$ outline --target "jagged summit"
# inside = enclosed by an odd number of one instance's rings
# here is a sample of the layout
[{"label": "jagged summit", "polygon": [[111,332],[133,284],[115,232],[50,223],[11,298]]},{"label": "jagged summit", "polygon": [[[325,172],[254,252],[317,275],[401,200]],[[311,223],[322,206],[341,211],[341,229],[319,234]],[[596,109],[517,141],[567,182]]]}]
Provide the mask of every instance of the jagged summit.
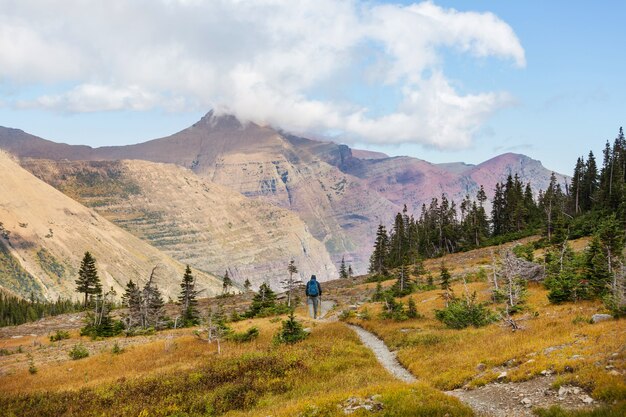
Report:
[{"label": "jagged summit", "polygon": [[207,114],[203,116],[200,120],[193,125],[193,127],[209,127],[213,129],[218,129],[222,130],[231,129],[240,129],[244,127],[244,123],[241,122],[235,115],[227,113],[219,113],[211,109]]}]

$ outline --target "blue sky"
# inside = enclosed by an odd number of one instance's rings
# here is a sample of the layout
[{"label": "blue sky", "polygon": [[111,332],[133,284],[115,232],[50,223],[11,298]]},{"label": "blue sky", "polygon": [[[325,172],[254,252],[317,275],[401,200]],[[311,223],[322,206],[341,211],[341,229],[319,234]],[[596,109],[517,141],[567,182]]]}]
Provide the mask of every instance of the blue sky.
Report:
[{"label": "blue sky", "polygon": [[[575,159],[593,149],[597,154],[626,121],[625,39],[622,19],[626,14],[626,2],[538,1],[440,1],[412,6],[413,2],[337,2],[331,1],[271,3],[245,7],[222,0],[201,3],[178,0],[158,2],[139,1],[132,7],[119,0],[117,7],[96,12],[78,1],[50,2],[46,7],[35,1],[12,2],[0,0],[0,125],[19,128],[51,140],[96,146],[134,143],[171,134],[192,124],[211,108],[235,112],[240,118],[277,125],[316,136],[329,133],[341,142],[394,155],[409,155],[435,162],[462,161],[475,164],[505,152],[520,152],[542,161],[547,167],[570,175]],[[62,17],[56,10],[66,7]],[[145,14],[146,6],[157,4]]]},{"label": "blue sky", "polygon": [[[446,67],[451,77],[457,78],[470,88],[493,85],[511,92],[517,101],[517,105],[498,111],[484,126],[491,136],[478,139],[474,151],[454,153],[461,160],[480,161],[486,154],[509,150],[524,153],[542,161],[546,166],[570,175],[577,156],[586,155],[591,148],[598,155],[607,139],[612,141],[617,134],[618,128],[626,123],[626,39],[622,17],[626,11],[626,1],[587,2],[579,1],[526,1],[522,2],[500,1],[471,2],[471,10],[491,11],[511,25],[526,51],[527,66],[522,69],[502,68],[501,64],[490,62],[478,63],[452,57],[450,66]],[[438,2],[442,5],[462,9],[470,2]],[[440,159],[446,157],[440,153],[425,152],[426,159]]]}]

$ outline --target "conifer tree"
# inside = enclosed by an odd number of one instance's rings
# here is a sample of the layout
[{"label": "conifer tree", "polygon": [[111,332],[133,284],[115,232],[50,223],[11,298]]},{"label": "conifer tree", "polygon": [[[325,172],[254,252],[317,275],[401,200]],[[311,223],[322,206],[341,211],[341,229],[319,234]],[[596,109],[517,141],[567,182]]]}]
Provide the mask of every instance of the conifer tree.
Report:
[{"label": "conifer tree", "polygon": [[348,277],[350,278],[354,278],[354,275],[353,270],[351,265],[349,265],[348,268]]},{"label": "conifer tree", "polygon": [[613,274],[615,268],[622,257],[625,241],[625,229],[616,218],[615,214],[612,214],[603,221],[598,228],[597,235],[607,260],[608,273]]},{"label": "conifer tree", "polygon": [[274,292],[267,283],[263,283],[260,287],[258,292],[254,296],[251,304],[246,314],[247,317],[254,317],[265,311],[272,309],[276,306],[275,302],[276,298],[276,294]]},{"label": "conifer tree", "polygon": [[492,201],[491,221],[492,225],[492,232],[494,236],[498,236],[505,233],[505,203],[504,196],[501,184],[497,183],[495,187],[494,193],[494,197]]},{"label": "conifer tree", "polygon": [[150,278],[144,287],[142,294],[143,328],[152,327],[158,330],[163,326],[164,318],[164,312],[165,304],[161,293],[157,286],[153,281],[153,274],[151,274]]},{"label": "conifer tree", "polygon": [[409,271],[406,263],[403,263],[398,270],[398,275],[397,280],[393,288],[395,296],[403,296],[411,292],[411,283],[409,275]]},{"label": "conifer tree", "polygon": [[449,301],[453,298],[452,295],[451,280],[451,276],[447,268],[442,261],[440,268],[440,284],[443,291],[444,291],[443,296],[447,308]]},{"label": "conifer tree", "polygon": [[128,308],[129,312],[126,321],[127,319],[126,327],[129,329],[142,324],[142,295],[137,285],[130,279],[126,286],[125,292],[122,298],[124,306]]},{"label": "conifer tree", "polygon": [[419,317],[419,313],[418,313],[416,304],[412,297],[409,297],[408,301],[407,310],[407,317],[411,319],[414,319]]},{"label": "conifer tree", "polygon": [[387,273],[387,259],[388,255],[389,239],[384,225],[380,224],[377,231],[375,244],[374,245],[374,251],[370,258],[369,272],[381,275]]},{"label": "conifer tree", "polygon": [[84,306],[87,306],[90,295],[97,295],[102,293],[102,287],[99,279],[95,262],[96,262],[95,258],[88,251],[84,254],[78,274],[78,278],[75,282],[77,286],[75,291],[84,294]]},{"label": "conifer tree", "polygon": [[181,284],[181,292],[178,299],[181,306],[181,318],[183,327],[187,327],[197,325],[199,322],[199,315],[196,306],[197,306],[197,302],[196,298],[198,293],[195,289],[195,279],[192,274],[190,267],[187,265]]},{"label": "conifer tree", "polygon": [[565,209],[565,197],[558,182],[554,173],[552,172],[549,185],[544,193],[540,195],[539,204],[544,214],[545,233],[547,237],[548,241],[559,243],[563,242],[566,232]]},{"label": "conifer tree", "polygon": [[289,275],[288,279],[281,281],[281,284],[287,292],[287,306],[291,307],[292,294],[293,290],[297,288],[298,286],[302,284],[302,280],[298,279],[294,279],[294,274],[298,273],[298,270],[294,260],[291,260],[287,268]]},{"label": "conifer tree", "polygon": [[243,285],[246,292],[250,290],[251,286],[251,283],[249,279],[247,278],[246,278]]},{"label": "conifer tree", "polygon": [[574,170],[574,173],[571,180],[569,193],[571,197],[571,209],[574,215],[579,215],[582,211],[582,204],[584,189],[584,185],[583,185],[585,174],[585,170],[586,166],[582,157],[578,157]]},{"label": "conifer tree", "polygon": [[602,247],[603,246],[598,235],[597,235],[592,238],[584,253],[584,269],[583,276],[585,280],[589,285],[590,291],[593,295],[601,295],[606,291],[611,281],[611,273],[608,266],[609,264],[606,254]]},{"label": "conifer tree", "polygon": [[592,209],[593,199],[596,195],[599,186],[598,179],[598,172],[595,157],[592,151],[590,151],[586,162],[581,188],[581,200],[580,204],[583,212],[586,212]]},{"label": "conifer tree", "polygon": [[[390,239],[388,256],[389,266],[394,267],[399,266],[402,262],[405,252],[408,248],[408,244],[405,226],[405,221],[404,217],[401,213],[397,213]],[[405,209],[406,211],[406,204]]]},{"label": "conifer tree", "polygon": [[339,275],[341,279],[345,279],[348,278],[348,270],[347,270],[344,257],[342,257],[342,258],[339,271]]},{"label": "conifer tree", "polygon": [[228,270],[226,270],[223,279],[223,289],[222,293],[224,294],[228,294],[229,290],[232,286],[232,279],[230,278]]},{"label": "conifer tree", "polygon": [[447,268],[443,262],[440,267],[440,281],[441,289],[445,291],[449,291],[451,288],[451,276],[448,269]]}]

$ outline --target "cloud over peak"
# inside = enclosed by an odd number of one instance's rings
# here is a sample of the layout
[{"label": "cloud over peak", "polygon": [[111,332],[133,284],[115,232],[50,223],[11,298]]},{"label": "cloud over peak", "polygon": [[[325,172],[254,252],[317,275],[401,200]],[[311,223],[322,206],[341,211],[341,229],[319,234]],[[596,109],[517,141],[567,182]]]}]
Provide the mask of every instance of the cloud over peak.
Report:
[{"label": "cloud over peak", "polygon": [[[354,1],[202,0],[110,0],[104,3],[75,0],[23,1],[0,0],[0,83],[40,92],[34,96],[19,95],[9,105],[71,112],[162,109],[173,111],[217,109],[234,113],[242,120],[273,124],[294,132],[337,133],[346,141],[351,139],[375,143],[420,143],[442,148],[456,148],[468,145],[477,129],[493,112],[511,102],[511,97],[504,92],[461,93],[445,75],[442,50],[448,48],[477,58],[494,57],[512,62],[516,67],[525,67],[525,52],[511,27],[491,13],[461,12],[426,2],[405,6]],[[358,97],[373,89],[385,89],[393,93],[367,102]]]}]

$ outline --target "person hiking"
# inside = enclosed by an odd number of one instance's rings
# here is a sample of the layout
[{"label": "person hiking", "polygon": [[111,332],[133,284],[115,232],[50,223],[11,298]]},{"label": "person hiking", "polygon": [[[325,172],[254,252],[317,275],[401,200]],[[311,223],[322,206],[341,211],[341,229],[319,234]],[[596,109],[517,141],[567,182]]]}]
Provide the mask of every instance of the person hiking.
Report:
[{"label": "person hiking", "polygon": [[311,275],[310,279],[306,285],[305,293],[307,297],[307,303],[309,307],[309,314],[313,319],[317,319],[321,313],[321,310],[318,315],[318,310],[320,306],[320,299],[322,294],[322,290],[321,286],[317,280],[315,275]]}]

